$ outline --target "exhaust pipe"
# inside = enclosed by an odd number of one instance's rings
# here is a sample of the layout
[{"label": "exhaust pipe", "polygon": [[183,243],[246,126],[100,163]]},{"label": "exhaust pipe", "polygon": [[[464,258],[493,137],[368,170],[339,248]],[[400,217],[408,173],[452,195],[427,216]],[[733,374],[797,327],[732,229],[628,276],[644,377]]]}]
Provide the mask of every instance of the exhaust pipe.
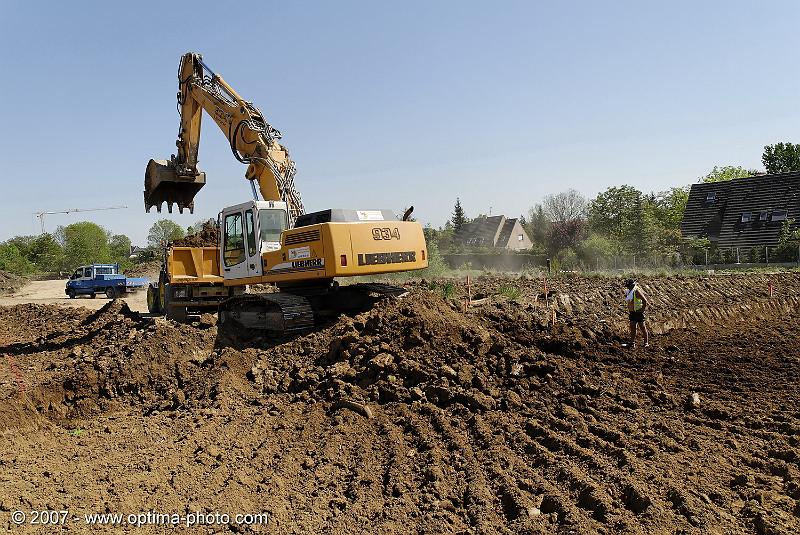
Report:
[{"label": "exhaust pipe", "polygon": [[168,213],[172,213],[173,204],[177,204],[180,214],[187,208],[193,213],[194,207],[193,198],[205,184],[206,176],[204,172],[198,171],[196,175],[179,175],[173,163],[165,160],[158,160],[150,159],[147,165],[144,184],[144,204],[147,213],[153,206],[160,214],[162,203],[167,202]]}]

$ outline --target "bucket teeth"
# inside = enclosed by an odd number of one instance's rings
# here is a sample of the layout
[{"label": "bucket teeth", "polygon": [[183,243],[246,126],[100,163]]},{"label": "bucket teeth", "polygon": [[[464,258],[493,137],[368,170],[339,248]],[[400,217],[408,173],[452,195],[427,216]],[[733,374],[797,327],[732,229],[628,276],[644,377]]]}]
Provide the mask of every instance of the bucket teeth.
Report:
[{"label": "bucket teeth", "polygon": [[160,214],[162,203],[166,203],[169,214],[173,212],[173,205],[177,205],[180,213],[187,208],[193,213],[194,205],[193,199],[196,194],[205,184],[205,173],[198,171],[196,175],[178,175],[173,164],[164,160],[149,160],[145,175],[144,203],[147,213],[154,205]]}]

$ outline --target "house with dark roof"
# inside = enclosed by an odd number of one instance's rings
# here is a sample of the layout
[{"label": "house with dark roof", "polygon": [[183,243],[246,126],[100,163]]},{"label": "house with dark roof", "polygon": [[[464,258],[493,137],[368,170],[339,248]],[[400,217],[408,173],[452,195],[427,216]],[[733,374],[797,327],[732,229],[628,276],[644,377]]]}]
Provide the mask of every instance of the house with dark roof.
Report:
[{"label": "house with dark roof", "polygon": [[779,174],[755,176],[714,183],[700,183],[692,185],[681,225],[681,231],[683,239],[707,238],[716,246],[722,248],[746,248],[778,245],[781,229],[787,219],[800,219],[800,171]]},{"label": "house with dark roof", "polygon": [[475,247],[491,247],[517,251],[532,248],[532,242],[517,218],[508,219],[503,214],[498,216],[480,217],[464,225],[461,234],[461,238],[464,245]]}]

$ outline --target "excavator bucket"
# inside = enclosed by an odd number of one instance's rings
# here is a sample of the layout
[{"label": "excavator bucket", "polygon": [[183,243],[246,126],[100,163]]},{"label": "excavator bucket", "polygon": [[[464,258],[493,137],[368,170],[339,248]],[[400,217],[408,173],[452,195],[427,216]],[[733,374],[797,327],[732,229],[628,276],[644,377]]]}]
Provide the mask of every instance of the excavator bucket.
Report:
[{"label": "excavator bucket", "polygon": [[200,172],[196,175],[190,175],[186,176],[178,175],[173,165],[165,160],[155,160],[151,159],[148,163],[145,174],[144,204],[147,212],[155,206],[158,212],[161,212],[162,203],[167,202],[168,213],[172,213],[173,204],[177,204],[180,214],[187,208],[193,213],[194,205],[193,199],[199,190],[205,185],[206,179],[204,172]]}]

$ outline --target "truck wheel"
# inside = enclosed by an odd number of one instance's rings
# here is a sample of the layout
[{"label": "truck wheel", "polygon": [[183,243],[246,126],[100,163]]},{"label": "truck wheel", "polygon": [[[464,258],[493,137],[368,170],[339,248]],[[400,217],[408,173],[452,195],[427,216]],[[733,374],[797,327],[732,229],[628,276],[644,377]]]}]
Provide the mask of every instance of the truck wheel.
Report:
[{"label": "truck wheel", "polygon": [[105,289],[105,293],[108,299],[116,299],[117,297],[117,290],[112,287]]},{"label": "truck wheel", "polygon": [[67,292],[68,297],[71,299],[75,299],[76,297],[76,293],[74,289],[70,288]]},{"label": "truck wheel", "polygon": [[92,292],[90,295],[90,296],[92,299],[96,298],[97,294],[96,296],[96,293]]},{"label": "truck wheel", "polygon": [[150,284],[147,289],[147,303],[149,312],[155,314],[161,313],[160,291],[158,287],[153,284]]}]

